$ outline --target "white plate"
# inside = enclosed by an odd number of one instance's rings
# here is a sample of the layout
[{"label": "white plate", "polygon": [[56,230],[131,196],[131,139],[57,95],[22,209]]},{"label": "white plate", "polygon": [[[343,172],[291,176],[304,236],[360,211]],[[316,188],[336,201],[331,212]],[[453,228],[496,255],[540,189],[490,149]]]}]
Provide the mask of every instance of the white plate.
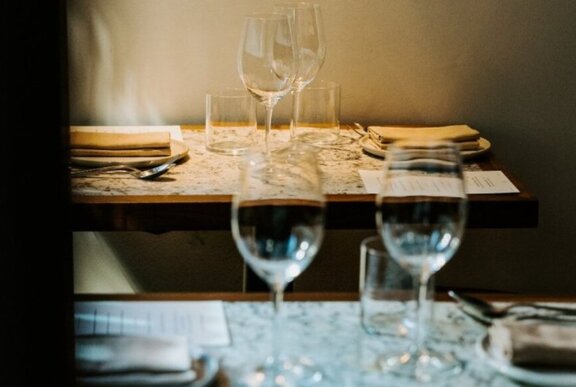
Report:
[{"label": "white plate", "polygon": [[199,377],[193,382],[191,387],[206,387],[212,384],[218,372],[219,368],[218,360],[215,358],[205,353],[195,358],[193,368]]},{"label": "white plate", "polygon": [[80,156],[71,157],[71,163],[78,166],[95,167],[121,164],[136,167],[151,167],[162,164],[172,159],[179,159],[185,156],[188,152],[189,148],[185,143],[177,140],[171,140],[171,154],[166,156],[146,157],[78,157]]},{"label": "white plate", "polygon": [[[371,139],[369,135],[366,135],[360,139],[359,142],[363,149],[366,152],[379,157],[385,157],[387,152],[387,151],[379,148]],[[479,140],[479,149],[475,150],[467,150],[461,152],[462,158],[467,159],[479,156],[489,150],[491,146],[490,142],[484,138],[481,137]]]},{"label": "white plate", "polygon": [[502,374],[512,379],[517,381],[534,385],[547,386],[576,386],[576,371],[566,370],[557,370],[545,368],[526,368],[515,366],[504,359],[500,359],[491,352],[489,346],[489,341],[488,334],[477,341],[476,348],[481,358],[490,366]]}]

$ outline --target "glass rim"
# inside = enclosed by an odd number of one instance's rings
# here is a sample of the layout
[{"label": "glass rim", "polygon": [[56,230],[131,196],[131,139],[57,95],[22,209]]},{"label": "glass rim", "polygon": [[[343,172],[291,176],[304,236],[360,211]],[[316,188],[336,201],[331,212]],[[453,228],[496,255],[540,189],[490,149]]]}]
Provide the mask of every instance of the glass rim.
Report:
[{"label": "glass rim", "polygon": [[321,7],[319,3],[314,3],[303,1],[278,1],[273,4],[273,7],[299,8],[305,9],[307,8],[311,8],[320,9],[320,6]]},{"label": "glass rim", "polygon": [[340,89],[340,83],[330,80],[319,79],[313,81],[306,86],[305,89],[311,90],[326,89]]},{"label": "glass rim", "polygon": [[220,88],[213,88],[206,91],[206,97],[220,97],[239,98],[248,97],[252,98],[252,97],[245,88],[237,87],[222,87]]},{"label": "glass rim", "polygon": [[245,18],[248,19],[270,20],[277,20],[284,19],[288,21],[289,21],[289,17],[285,14],[280,12],[254,12],[245,15]]},{"label": "glass rim", "polygon": [[[384,244],[380,235],[372,235],[374,236],[365,237],[360,243],[361,246],[367,254],[372,255],[376,255],[385,257],[389,257],[390,255]],[[381,246],[373,246],[373,244],[379,242]]]}]

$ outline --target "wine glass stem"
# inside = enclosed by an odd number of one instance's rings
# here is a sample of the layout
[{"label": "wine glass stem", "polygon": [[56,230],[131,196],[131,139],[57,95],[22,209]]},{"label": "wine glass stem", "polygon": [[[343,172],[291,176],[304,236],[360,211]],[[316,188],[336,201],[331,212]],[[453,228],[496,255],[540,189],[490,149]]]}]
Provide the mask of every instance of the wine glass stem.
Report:
[{"label": "wine glass stem", "polygon": [[292,91],[292,106],[291,129],[291,138],[294,140],[296,137],[296,127],[298,120],[299,114],[299,108],[300,90],[296,89]]},{"label": "wine glass stem", "polygon": [[416,353],[421,352],[425,347],[426,340],[430,321],[430,309],[428,303],[428,283],[430,279],[430,276],[422,276],[417,280],[416,317],[413,346],[414,345],[413,351]]},{"label": "wine glass stem", "polygon": [[269,137],[271,129],[272,123],[273,106],[269,104],[266,104],[265,107],[265,149],[266,153],[270,153],[269,141]]},{"label": "wine glass stem", "polygon": [[281,336],[283,331],[282,326],[283,322],[282,313],[283,301],[284,293],[283,289],[273,289],[272,294],[273,298],[274,316],[273,324],[272,329],[272,354],[274,359],[276,360],[280,357],[282,349],[282,340]]}]

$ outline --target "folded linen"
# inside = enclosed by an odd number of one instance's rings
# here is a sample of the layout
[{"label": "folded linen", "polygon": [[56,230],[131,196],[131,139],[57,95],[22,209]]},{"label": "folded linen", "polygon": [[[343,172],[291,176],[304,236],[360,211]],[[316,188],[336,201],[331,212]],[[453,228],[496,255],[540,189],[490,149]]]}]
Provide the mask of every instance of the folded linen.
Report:
[{"label": "folded linen", "polygon": [[84,375],[76,378],[76,384],[82,386],[148,386],[152,385],[157,386],[190,386],[192,382],[197,379],[197,374],[192,370],[177,372],[163,372],[159,373],[151,372],[138,372],[96,375]]},{"label": "folded linen", "polygon": [[76,156],[109,157],[126,157],[149,156],[166,156],[170,155],[170,132],[164,132],[121,133],[99,132],[91,132],[77,131],[70,133],[71,155]]},{"label": "folded linen", "polygon": [[506,319],[495,321],[488,331],[491,349],[493,353],[504,358],[516,365],[562,367],[576,369],[576,326],[556,324],[539,320],[523,320]]},{"label": "folded linen", "polygon": [[90,335],[90,336],[76,336],[75,361],[78,381],[82,384],[108,384],[112,383],[131,384],[172,384],[190,382],[196,378],[196,374],[192,367],[192,358],[189,350],[187,338],[183,336],[142,336]]},{"label": "folded linen", "polygon": [[[455,143],[458,147],[460,151],[468,151],[475,150],[479,149],[480,145],[478,141],[463,141],[459,142],[455,142]],[[391,143],[383,143],[376,141],[371,137],[370,139],[375,146],[382,150],[387,150]]]},{"label": "folded linen", "polygon": [[469,125],[455,125],[432,127],[415,127],[393,126],[368,126],[368,132],[371,139],[378,144],[388,144],[398,140],[409,139],[442,140],[448,140],[456,142],[467,143],[467,147],[478,145],[478,141],[480,137],[479,131],[468,126]]}]

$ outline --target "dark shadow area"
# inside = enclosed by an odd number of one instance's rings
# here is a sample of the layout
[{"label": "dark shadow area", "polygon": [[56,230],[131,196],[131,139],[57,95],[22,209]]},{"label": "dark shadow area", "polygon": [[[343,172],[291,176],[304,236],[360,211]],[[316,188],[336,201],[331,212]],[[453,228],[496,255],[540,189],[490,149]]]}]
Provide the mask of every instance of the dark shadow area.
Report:
[{"label": "dark shadow area", "polygon": [[72,332],[71,313],[72,283],[71,236],[68,222],[69,186],[67,179],[67,103],[66,36],[65,31],[66,1],[13,1],[2,1],[2,41],[1,80],[1,129],[3,133],[0,143],[1,164],[6,167],[0,182],[0,296],[2,300],[0,311],[0,351],[2,355],[2,380],[12,386],[53,385],[66,386],[71,384]]}]

